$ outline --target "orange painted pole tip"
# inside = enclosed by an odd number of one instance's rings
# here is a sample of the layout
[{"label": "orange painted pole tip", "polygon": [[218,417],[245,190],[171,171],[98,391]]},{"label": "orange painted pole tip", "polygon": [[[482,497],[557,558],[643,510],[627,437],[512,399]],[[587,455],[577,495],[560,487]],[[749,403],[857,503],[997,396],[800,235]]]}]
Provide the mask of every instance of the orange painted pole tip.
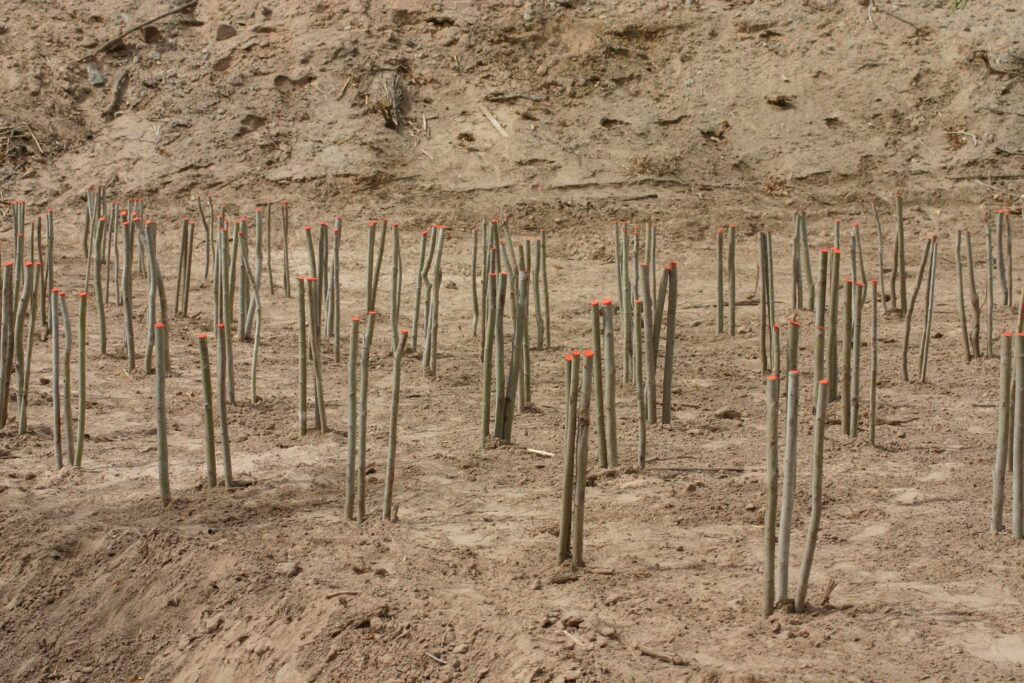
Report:
[{"label": "orange painted pole tip", "polygon": [[217,327],[220,330],[224,330],[225,328],[225,324],[223,323],[219,323],[218,322]]},{"label": "orange painted pole tip", "polygon": [[588,349],[583,352],[583,356],[588,360],[593,358],[595,354],[593,350]]},{"label": "orange painted pole tip", "polygon": [[796,320],[789,320],[788,323],[791,327],[800,327],[800,323]]},{"label": "orange painted pole tip", "polygon": [[613,303],[612,299],[608,298],[606,299],[605,299],[601,302],[603,306],[611,306]]},{"label": "orange painted pole tip", "polygon": [[399,331],[401,335],[407,335],[409,334],[409,330],[404,328],[402,329],[399,330]]},{"label": "orange painted pole tip", "polygon": [[861,287],[862,289],[865,285],[865,283],[861,281],[857,281],[854,283],[856,287]]},{"label": "orange painted pole tip", "polygon": [[157,329],[162,329],[166,327],[165,323],[161,322],[158,322],[154,324],[154,328]]},{"label": "orange painted pole tip", "polygon": [[79,292],[78,295],[81,298],[87,298],[87,293],[85,292]]},{"label": "orange painted pole tip", "polygon": [[774,374],[770,374],[772,375],[768,375],[766,379],[769,381],[778,381],[778,376]]},{"label": "orange painted pole tip", "polygon": [[565,361],[567,363],[571,362],[573,358],[571,354],[565,354],[563,357]]},{"label": "orange painted pole tip", "polygon": [[200,333],[198,334],[197,335],[197,339],[200,340],[206,340],[209,336],[205,333]]},{"label": "orange painted pole tip", "polygon": [[577,350],[573,350],[572,352],[572,356],[575,358],[576,358],[580,357],[581,353]]},{"label": "orange painted pole tip", "polygon": [[841,252],[841,250],[837,247],[832,247],[831,251],[835,254],[840,254]]},{"label": "orange painted pole tip", "polygon": [[1011,337],[1013,336],[1013,332],[1009,331],[1006,331],[1002,333],[1002,336],[1007,337]]},{"label": "orange painted pole tip", "polygon": [[798,369],[792,369],[794,370],[790,370],[789,373],[791,375],[798,375],[800,374],[800,370]]},{"label": "orange painted pole tip", "polygon": [[828,385],[829,383],[828,379],[822,379],[819,381],[819,385]]},{"label": "orange painted pole tip", "polygon": [[14,265],[13,261],[8,261],[4,262],[4,267],[11,267]]},{"label": "orange painted pole tip", "polygon": [[56,287],[50,289],[51,293],[58,294],[60,290]]},{"label": "orange painted pole tip", "polygon": [[595,299],[591,301],[591,307],[595,307],[599,306],[599,301]]},{"label": "orange painted pole tip", "polygon": [[351,318],[351,322],[359,322],[360,320],[359,316],[352,316]]},{"label": "orange painted pole tip", "polygon": [[374,316],[376,315],[376,311],[374,310],[370,310],[366,312],[368,316]]}]

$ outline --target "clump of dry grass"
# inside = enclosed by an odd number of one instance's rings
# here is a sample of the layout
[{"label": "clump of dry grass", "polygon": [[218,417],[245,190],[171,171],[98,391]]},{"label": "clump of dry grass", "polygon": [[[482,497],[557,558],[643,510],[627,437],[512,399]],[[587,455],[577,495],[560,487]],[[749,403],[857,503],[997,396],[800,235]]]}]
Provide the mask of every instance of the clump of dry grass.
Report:
[{"label": "clump of dry grass", "polygon": [[676,174],[681,164],[682,155],[676,154],[649,154],[633,156],[630,160],[630,167],[634,174],[648,176],[670,176]]},{"label": "clump of dry grass", "polygon": [[397,130],[401,126],[403,108],[406,94],[403,73],[401,67],[384,73],[379,77],[377,85],[377,94],[373,107],[383,116],[386,127]]}]

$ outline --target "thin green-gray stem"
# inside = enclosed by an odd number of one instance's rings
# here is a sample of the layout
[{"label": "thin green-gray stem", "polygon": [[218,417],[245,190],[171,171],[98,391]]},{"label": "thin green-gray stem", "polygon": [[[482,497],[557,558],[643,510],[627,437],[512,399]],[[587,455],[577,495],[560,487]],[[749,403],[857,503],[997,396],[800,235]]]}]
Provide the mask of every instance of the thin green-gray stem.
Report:
[{"label": "thin green-gray stem", "polygon": [[1005,477],[1007,466],[1007,433],[1010,428],[1009,419],[1009,404],[1011,396],[1011,370],[1012,366],[1011,349],[1013,338],[1012,333],[1006,332],[1001,336],[1000,347],[1000,372],[997,439],[995,462],[993,469],[992,512],[991,530],[994,534],[1003,530],[1003,513],[1005,490]]},{"label": "thin green-gray stem", "polygon": [[596,370],[594,374],[597,417],[598,455],[599,467],[608,468],[607,438],[606,434],[604,400],[604,390],[601,315],[600,301],[591,301],[592,343],[593,352],[596,358]]},{"label": "thin green-gray stem", "polygon": [[353,315],[351,322],[349,354],[347,374],[348,388],[348,422],[345,490],[345,511],[346,519],[354,520],[356,481],[356,449],[358,428],[357,415],[357,378],[360,318]]},{"label": "thin green-gray stem", "polygon": [[199,334],[198,340],[203,397],[204,421],[204,436],[207,476],[207,487],[211,489],[215,488],[217,484],[216,459],[215,452],[212,384],[207,334]]},{"label": "thin green-gray stem", "polygon": [[390,520],[392,516],[392,499],[395,470],[400,389],[401,373],[401,364],[408,338],[408,330],[402,329],[400,333],[400,337],[394,353],[392,383],[392,397],[388,441],[388,454],[387,458],[382,516],[384,520]]},{"label": "thin green-gray stem", "polygon": [[932,241],[926,238],[921,262],[918,271],[913,291],[908,305],[902,308],[901,312],[904,317],[904,333],[903,338],[901,372],[904,381],[909,381],[908,359],[912,317],[913,312],[926,269],[929,263]]},{"label": "thin green-gray stem", "polygon": [[228,362],[227,351],[228,336],[226,326],[222,323],[218,323],[216,330],[216,338],[218,357],[218,412],[221,443],[223,477],[225,489],[233,488],[233,482],[227,414],[227,366]]},{"label": "thin green-gray stem", "polygon": [[565,440],[563,458],[563,482],[559,533],[558,560],[559,565],[570,557],[572,514],[575,470],[576,470],[575,457],[577,420],[577,405],[579,389],[579,374],[580,356],[578,352],[565,356],[566,372]]},{"label": "thin green-gray stem", "polygon": [[766,434],[766,465],[767,469],[765,515],[764,520],[765,540],[763,600],[762,610],[765,617],[769,616],[773,610],[775,599],[775,568],[776,524],[778,489],[778,441],[779,383],[777,375],[770,375],[766,380],[767,403]]},{"label": "thin green-gray stem", "polygon": [[297,298],[298,306],[298,339],[299,361],[299,395],[298,399],[299,405],[299,435],[305,435],[308,429],[308,371],[307,367],[308,359],[308,351],[306,325],[306,309],[305,280],[302,276],[297,278],[298,286]]},{"label": "thin green-gray stem", "polygon": [[369,359],[375,325],[376,312],[371,310],[366,313],[367,322],[362,343],[360,363],[359,403],[358,482],[358,494],[357,521],[361,522],[365,519],[366,501],[366,444],[367,422],[367,399],[369,368]]},{"label": "thin green-gray stem", "polygon": [[798,428],[799,424],[799,386],[800,370],[792,369],[788,373],[785,454],[783,468],[781,511],[779,521],[777,556],[775,571],[775,600],[783,601],[788,599],[788,577],[790,553],[790,545],[796,481]]},{"label": "thin green-gray stem", "polygon": [[85,352],[86,340],[87,294],[83,292],[79,292],[78,341],[78,416],[75,453],[75,466],[80,468],[82,463],[84,447],[85,429],[86,395],[86,356]]},{"label": "thin green-gray stem", "polygon": [[[827,388],[823,386],[818,392],[817,404],[814,418],[813,439],[813,451],[811,463],[811,511],[800,577],[797,588],[794,604],[794,611],[801,614],[804,610],[812,565],[821,520],[822,506],[824,437],[826,422],[827,397],[828,393]],[[821,380],[822,385],[828,380]]]},{"label": "thin green-gray stem", "polygon": [[169,354],[166,347],[168,343],[166,326],[162,323],[157,323],[155,332],[156,342],[156,370],[155,393],[156,427],[158,463],[158,472],[160,493],[164,506],[170,502],[169,466],[168,457],[166,394],[167,358]]},{"label": "thin green-gray stem", "polygon": [[868,430],[869,434],[869,443],[875,446],[876,438],[877,410],[878,355],[878,294],[879,280],[872,279],[871,283],[872,287],[871,330],[871,356]]},{"label": "thin green-gray stem", "polygon": [[574,503],[572,529],[572,569],[579,569],[584,565],[583,542],[583,535],[587,470],[587,460],[589,441],[590,409],[594,360],[594,353],[586,350],[582,383],[582,396],[577,413],[575,456]]}]

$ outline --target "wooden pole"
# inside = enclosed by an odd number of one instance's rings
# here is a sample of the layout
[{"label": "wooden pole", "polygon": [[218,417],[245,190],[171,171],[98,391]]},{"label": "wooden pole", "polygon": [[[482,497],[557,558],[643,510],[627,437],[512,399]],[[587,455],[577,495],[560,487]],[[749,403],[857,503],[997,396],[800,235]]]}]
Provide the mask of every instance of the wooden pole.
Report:
[{"label": "wooden pole", "polygon": [[765,618],[772,613],[775,600],[775,579],[776,523],[778,483],[778,418],[779,384],[777,375],[769,375],[766,382],[767,398],[766,451],[767,468],[766,487],[766,499],[764,523],[765,529],[764,589],[762,610]]}]

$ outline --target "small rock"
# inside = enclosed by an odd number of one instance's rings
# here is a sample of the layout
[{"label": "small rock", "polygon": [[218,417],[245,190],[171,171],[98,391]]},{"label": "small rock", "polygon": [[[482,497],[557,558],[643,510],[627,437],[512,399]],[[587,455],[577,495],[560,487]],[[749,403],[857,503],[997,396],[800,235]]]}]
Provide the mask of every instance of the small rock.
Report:
[{"label": "small rock", "polygon": [[95,87],[101,87],[106,83],[105,78],[98,68],[91,64],[87,64],[86,69],[90,84]]},{"label": "small rock", "polygon": [[204,631],[208,634],[212,634],[218,631],[223,624],[223,618],[218,615],[215,616],[211,615],[204,620],[203,625]]},{"label": "small rock", "polygon": [[229,39],[237,35],[236,29],[230,25],[226,24],[221,24],[217,27],[216,34],[216,40],[221,41]]},{"label": "small rock", "polygon": [[728,408],[724,408],[717,410],[714,414],[715,417],[721,419],[740,419],[742,416],[740,412],[734,409]]},{"label": "small rock", "polygon": [[469,646],[465,644],[460,644],[453,648],[452,652],[455,654],[466,654],[469,650]]},{"label": "small rock", "polygon": [[576,614],[568,614],[563,616],[561,620],[563,625],[567,627],[576,627],[580,625],[584,620],[583,616]]},{"label": "small rock", "polygon": [[617,637],[617,632],[613,627],[605,625],[606,626],[601,626],[598,630],[599,633],[606,638],[613,639]]},{"label": "small rock", "polygon": [[283,562],[275,565],[275,573],[282,576],[293,577],[297,575],[301,570],[300,566],[295,562]]}]

